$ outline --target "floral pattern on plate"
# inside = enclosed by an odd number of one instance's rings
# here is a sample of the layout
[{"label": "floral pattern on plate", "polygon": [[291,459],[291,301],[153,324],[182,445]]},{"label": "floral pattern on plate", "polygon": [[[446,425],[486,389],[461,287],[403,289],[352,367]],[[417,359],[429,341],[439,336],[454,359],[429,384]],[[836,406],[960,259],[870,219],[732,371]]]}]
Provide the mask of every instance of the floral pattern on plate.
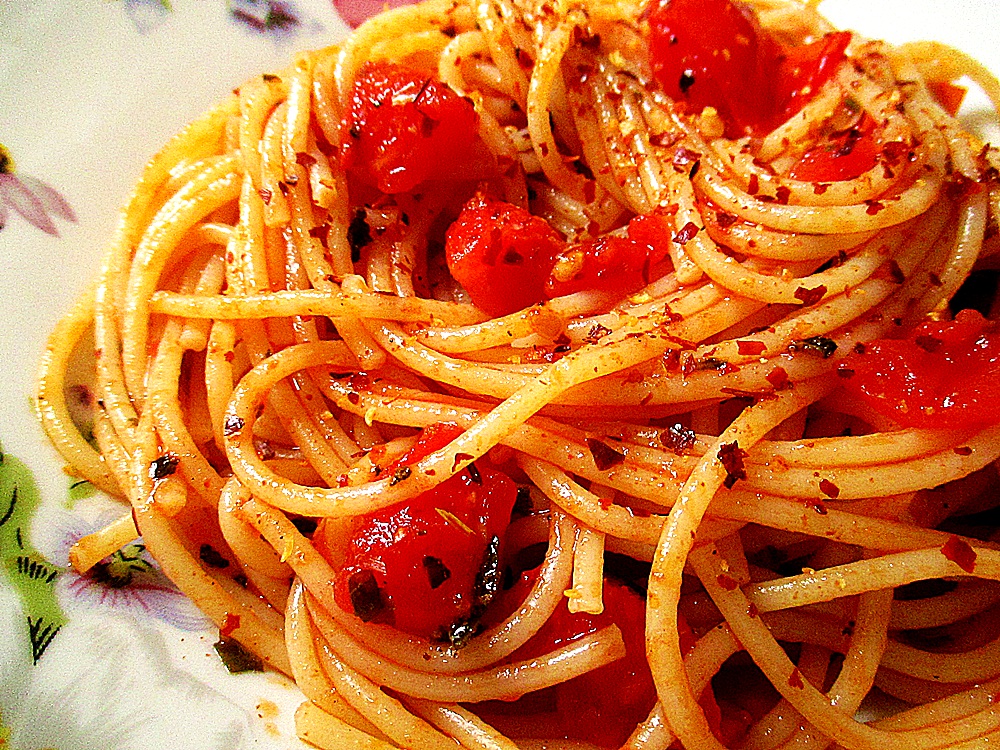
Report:
[{"label": "floral pattern on plate", "polygon": [[11,212],[18,214],[34,226],[46,233],[55,236],[59,235],[55,220],[56,218],[71,222],[77,221],[75,213],[63,196],[51,186],[39,179],[16,171],[12,154],[4,145],[0,143],[0,230],[5,226]]}]

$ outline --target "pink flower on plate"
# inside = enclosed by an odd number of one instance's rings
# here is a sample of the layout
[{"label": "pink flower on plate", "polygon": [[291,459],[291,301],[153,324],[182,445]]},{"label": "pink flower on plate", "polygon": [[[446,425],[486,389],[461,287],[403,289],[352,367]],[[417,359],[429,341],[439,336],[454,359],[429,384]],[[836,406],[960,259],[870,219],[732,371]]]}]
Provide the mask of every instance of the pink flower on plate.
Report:
[{"label": "pink flower on plate", "polygon": [[100,528],[113,517],[103,516],[90,523],[74,516],[63,516],[61,531],[52,558],[55,563],[67,565],[56,585],[68,611],[79,606],[113,609],[139,620],[155,618],[187,631],[198,631],[210,627],[210,621],[176,587],[161,571],[150,556],[141,540],[129,544],[98,563],[85,575],[80,575],[68,566],[68,553],[71,546],[84,535]]},{"label": "pink flower on plate", "polygon": [[15,172],[13,159],[8,149],[0,143],[0,230],[4,227],[11,211],[20,215],[35,227],[53,236],[59,235],[53,216],[67,221],[76,222],[76,216],[69,204],[55,189],[36,178]]},{"label": "pink flower on plate", "polygon": [[355,28],[369,18],[385,10],[406,5],[413,4],[416,0],[333,0],[334,5],[341,17],[351,28]]}]

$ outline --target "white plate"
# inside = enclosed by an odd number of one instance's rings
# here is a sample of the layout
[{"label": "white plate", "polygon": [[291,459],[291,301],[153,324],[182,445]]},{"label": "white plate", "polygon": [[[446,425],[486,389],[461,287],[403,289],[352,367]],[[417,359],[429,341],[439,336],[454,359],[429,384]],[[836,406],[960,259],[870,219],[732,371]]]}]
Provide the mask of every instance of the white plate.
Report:
[{"label": "white plate", "polygon": [[[29,406],[35,368],[50,329],[92,278],[122,202],[145,161],[176,131],[254,73],[283,67],[295,50],[328,44],[344,36],[345,28],[328,0],[287,0],[300,22],[284,29],[260,30],[234,18],[229,0],[8,0],[0,3],[0,139],[14,157],[17,173],[43,180],[61,192],[76,214],[76,223],[55,219],[60,236],[49,236],[13,214],[0,232],[0,436],[10,474],[16,458],[26,465],[19,498],[27,503],[29,475],[33,476],[44,505],[32,525],[17,516],[0,528],[0,540],[23,520],[23,540],[56,564],[64,564],[67,541],[99,525],[106,509],[96,497],[79,501],[68,510],[70,481],[40,432]],[[65,570],[49,588],[69,620],[33,665],[26,611],[10,583],[12,572],[0,570],[0,745],[7,727],[17,750],[40,748],[281,748],[305,747],[294,737],[291,715],[299,697],[286,680],[268,675],[229,676],[211,651],[216,635],[187,603],[140,574],[147,585],[116,590],[81,580]],[[822,9],[837,25],[896,42],[922,38],[941,40],[973,54],[994,71],[1000,71],[1000,4],[990,0],[827,0]],[[0,521],[7,511],[10,487],[0,481]],[[268,0],[239,0],[241,5],[265,4]]]}]

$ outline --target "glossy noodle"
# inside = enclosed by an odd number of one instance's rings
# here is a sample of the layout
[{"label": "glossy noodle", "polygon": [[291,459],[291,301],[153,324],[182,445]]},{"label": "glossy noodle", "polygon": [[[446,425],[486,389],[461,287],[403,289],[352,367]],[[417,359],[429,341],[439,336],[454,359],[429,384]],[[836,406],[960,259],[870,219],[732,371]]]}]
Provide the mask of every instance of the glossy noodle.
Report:
[{"label": "glossy noodle", "polygon": [[[306,698],[295,719],[300,737],[322,748],[744,747],[977,748],[1000,740],[1000,476],[1000,350],[995,293],[1000,154],[965,131],[953,113],[970,81],[996,101],[1000,85],[977,63],[938,43],[892,46],[834,29],[811,6],[767,0],[745,7],[713,0],[692,17],[690,0],[660,4],[429,0],[372,17],[341,45],[298,55],[287,70],[257,76],[170,141],[148,164],[124,210],[92,289],[55,331],[41,369],[37,398],[47,434],[79,475],[129,504],[117,522],[77,543],[71,561],[81,573],[139,535],[170,578],[217,624],[222,638],[293,678]],[[72,423],[64,391],[66,367],[91,352],[96,373],[93,442]]]}]

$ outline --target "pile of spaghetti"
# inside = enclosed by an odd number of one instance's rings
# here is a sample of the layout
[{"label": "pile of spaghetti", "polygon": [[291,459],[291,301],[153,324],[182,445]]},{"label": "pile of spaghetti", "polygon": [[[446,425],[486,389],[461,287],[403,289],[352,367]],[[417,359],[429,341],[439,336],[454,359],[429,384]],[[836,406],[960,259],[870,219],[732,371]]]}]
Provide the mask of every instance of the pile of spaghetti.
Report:
[{"label": "pile of spaghetti", "polygon": [[[299,55],[288,70],[256,77],[168,143],[142,173],[92,290],[52,336],[37,395],[47,432],[78,474],[129,504],[117,522],[79,542],[71,559],[82,572],[140,535],[165,572],[219,627],[222,639],[295,679],[306,699],[296,717],[300,737],[324,748],[722,747],[972,748],[1000,739],[1000,339],[992,262],[1000,205],[999,156],[955,120],[965,75],[998,101],[998,85],[975,61],[933,42],[894,47],[834,29],[809,6],[776,1],[669,0],[647,7],[625,0],[430,0],[375,16],[339,46]],[[91,417],[72,419],[65,371],[92,350],[95,373]]]}]

